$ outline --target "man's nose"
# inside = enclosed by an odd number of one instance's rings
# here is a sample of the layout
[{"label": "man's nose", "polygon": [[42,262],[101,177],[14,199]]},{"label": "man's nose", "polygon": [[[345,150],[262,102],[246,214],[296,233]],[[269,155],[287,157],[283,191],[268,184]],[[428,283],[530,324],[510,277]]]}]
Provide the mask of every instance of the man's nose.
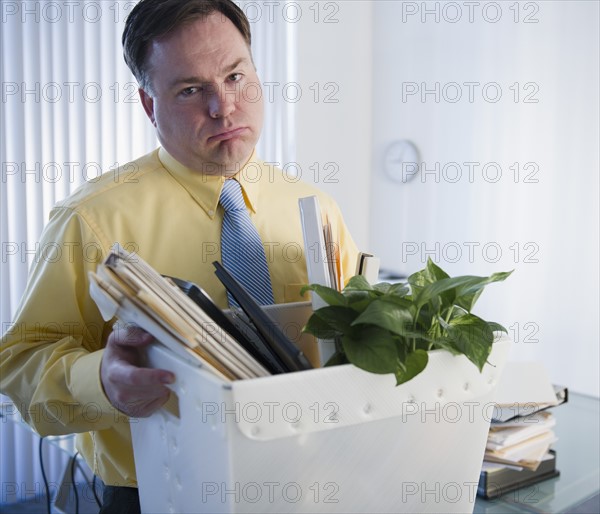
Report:
[{"label": "man's nose", "polygon": [[215,87],[209,99],[209,115],[213,118],[224,118],[230,116],[235,111],[239,93],[239,89],[237,85],[229,87],[223,85]]}]

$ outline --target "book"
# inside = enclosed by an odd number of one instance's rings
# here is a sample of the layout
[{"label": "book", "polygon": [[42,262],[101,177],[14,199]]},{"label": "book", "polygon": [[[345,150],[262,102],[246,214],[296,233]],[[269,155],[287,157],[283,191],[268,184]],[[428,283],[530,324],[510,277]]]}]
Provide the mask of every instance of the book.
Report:
[{"label": "book", "polygon": [[[299,199],[300,216],[303,234],[308,280],[309,284],[317,284],[329,287],[343,287],[343,277],[339,276],[336,284],[335,272],[331,260],[335,255],[330,227],[325,231],[319,203],[317,196],[310,196]],[[317,341],[320,364],[324,365],[335,352],[335,342],[331,340],[319,339]],[[313,310],[317,310],[328,305],[316,294],[311,294],[311,299]],[[337,270],[339,270],[339,253]]]},{"label": "book", "polygon": [[[300,215],[304,241],[308,280],[310,284],[319,284],[329,287],[333,287],[329,266],[327,262],[327,250],[321,212],[319,202],[317,196],[312,196],[299,199]],[[312,294],[313,310],[326,306],[326,303],[316,295]]]},{"label": "book", "polygon": [[551,449],[544,457],[535,471],[526,469],[516,469],[510,466],[492,463],[484,463],[480,476],[477,491],[478,496],[488,499],[493,499],[514,490],[532,485],[545,480],[559,476],[560,472],[556,468],[556,452]]},{"label": "book", "polygon": [[357,261],[356,275],[363,275],[370,284],[375,284],[378,279],[380,264],[380,259],[370,254],[365,253],[361,252],[358,256]]}]

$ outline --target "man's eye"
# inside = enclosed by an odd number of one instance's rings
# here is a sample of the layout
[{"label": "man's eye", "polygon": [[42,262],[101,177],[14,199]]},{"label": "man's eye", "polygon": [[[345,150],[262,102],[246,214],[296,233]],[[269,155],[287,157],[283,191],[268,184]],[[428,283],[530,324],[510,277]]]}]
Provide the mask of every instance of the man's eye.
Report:
[{"label": "man's eye", "polygon": [[229,80],[232,82],[239,82],[242,78],[242,74],[240,73],[234,73],[229,76]]},{"label": "man's eye", "polygon": [[183,89],[180,94],[185,97],[190,96],[200,91],[200,88],[196,87],[190,87]]}]

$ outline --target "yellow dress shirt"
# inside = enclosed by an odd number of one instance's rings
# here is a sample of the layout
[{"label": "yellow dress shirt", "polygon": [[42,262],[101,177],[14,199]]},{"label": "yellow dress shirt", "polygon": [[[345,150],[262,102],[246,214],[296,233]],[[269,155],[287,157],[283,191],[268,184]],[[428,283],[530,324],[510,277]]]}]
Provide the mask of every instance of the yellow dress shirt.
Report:
[{"label": "yellow dress shirt", "polygon": [[[214,274],[212,262],[220,259],[220,235],[223,210],[218,204],[224,178],[201,174],[185,168],[161,148],[82,187],[70,197],[54,207],[42,236],[26,289],[12,324],[2,338],[0,372],[0,390],[11,397],[28,423],[42,435],[78,433],[77,446],[92,469],[108,485],[137,486],[129,423],[134,422],[110,405],[101,385],[100,365],[106,340],[112,329],[112,323],[105,323],[89,293],[88,274],[104,259],[113,243],[118,242],[127,250],[138,254],[161,273],[200,284],[220,307],[227,308],[226,292]],[[330,197],[310,186],[285,175],[282,171],[259,160],[253,155],[235,177],[241,183],[247,207],[264,244],[276,303],[302,300],[298,292],[307,281],[304,247],[298,205],[298,198],[316,194],[339,242],[342,273],[346,280],[355,273],[357,251],[336,204]]]}]

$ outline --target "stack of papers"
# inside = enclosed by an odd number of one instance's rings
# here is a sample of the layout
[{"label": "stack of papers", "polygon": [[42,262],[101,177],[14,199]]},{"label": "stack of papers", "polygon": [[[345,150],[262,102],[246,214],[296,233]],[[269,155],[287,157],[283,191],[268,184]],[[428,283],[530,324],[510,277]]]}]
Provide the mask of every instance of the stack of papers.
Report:
[{"label": "stack of papers", "polygon": [[484,460],[490,462],[502,463],[535,471],[549,451],[551,446],[557,439],[552,429],[555,424],[555,419],[550,412],[541,412],[523,417],[518,417],[506,422],[492,422],[487,442]]},{"label": "stack of papers", "polygon": [[90,294],[97,304],[105,320],[117,318],[123,323],[130,323],[141,327],[170,349],[186,359],[206,368],[220,378],[227,381],[260,377],[270,375],[269,371],[189,297],[171,280],[162,276],[137,255],[129,254],[116,243],[105,262],[98,266],[96,273],[90,272]]},{"label": "stack of papers", "polygon": [[517,488],[559,475],[556,469],[556,454],[551,445],[558,440],[553,429],[557,421],[548,409],[567,401],[568,393],[566,388],[552,385],[542,364],[538,362],[509,362],[506,366],[497,390],[497,397],[487,442],[478,490],[478,494],[486,498],[493,498]]}]

